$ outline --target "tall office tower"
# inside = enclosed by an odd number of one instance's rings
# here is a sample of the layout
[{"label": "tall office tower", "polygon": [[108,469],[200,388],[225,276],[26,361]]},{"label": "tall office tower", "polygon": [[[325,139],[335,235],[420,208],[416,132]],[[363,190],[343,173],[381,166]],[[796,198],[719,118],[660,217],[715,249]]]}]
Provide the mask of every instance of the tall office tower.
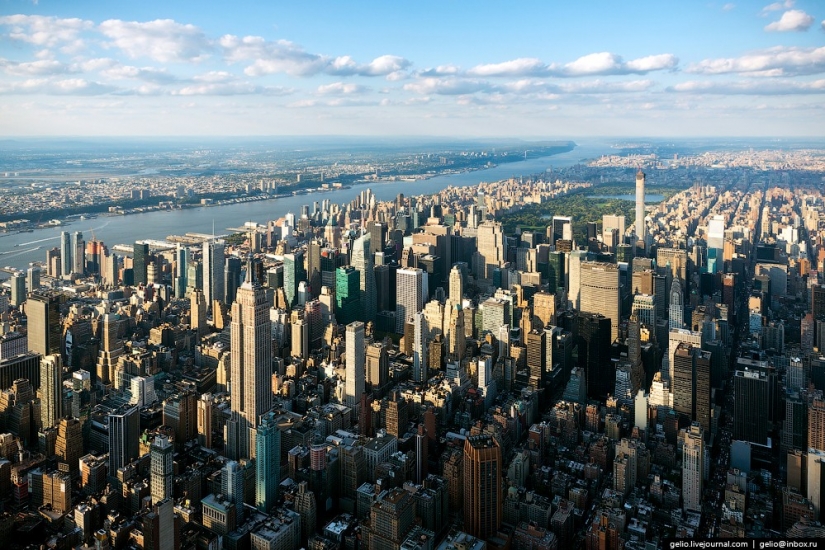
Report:
[{"label": "tall office tower", "polygon": [[287,302],[291,306],[295,303],[298,285],[299,282],[305,280],[306,274],[303,266],[304,262],[304,254],[302,249],[293,253],[285,254],[283,262],[284,270],[284,282],[283,286]]},{"label": "tall office tower", "polygon": [[647,294],[634,294],[633,301],[631,309],[632,313],[636,314],[641,325],[649,328],[652,333],[655,329],[657,322],[656,302],[654,296]]},{"label": "tall office tower", "polygon": [[371,237],[370,233],[365,233],[353,241],[353,249],[351,261],[351,265],[358,271],[360,279],[360,291],[361,313],[365,321],[374,321],[377,309],[376,284],[373,257],[371,251]]},{"label": "tall office tower", "polygon": [[62,360],[60,354],[53,354],[42,357],[40,365],[40,388],[39,392],[41,399],[41,421],[43,429],[49,428],[56,425],[62,415]]},{"label": "tall office tower", "polygon": [[489,281],[493,279],[493,273],[494,269],[502,267],[506,261],[507,253],[503,230],[500,222],[486,221],[477,226],[477,252],[475,258],[475,272],[477,279]]},{"label": "tall office tower", "polygon": [[118,469],[137,459],[139,452],[140,420],[138,405],[128,406],[124,405],[107,416],[109,447],[109,475],[116,476]]},{"label": "tall office tower", "polygon": [[381,222],[373,222],[369,228],[371,241],[370,250],[371,253],[379,252],[383,252],[387,242],[387,238],[388,228],[386,224]]},{"label": "tall office tower", "polygon": [[83,454],[83,425],[77,418],[63,417],[58,424],[58,433],[55,445],[55,454],[59,457],[58,466],[60,471],[73,473],[78,471],[80,458]]},{"label": "tall office tower", "polygon": [[41,269],[36,266],[32,266],[27,269],[26,276],[26,282],[29,292],[32,292],[38,289],[41,285]]},{"label": "tall office tower", "polygon": [[345,401],[347,406],[356,409],[360,401],[361,394],[365,391],[365,368],[366,364],[364,340],[365,336],[365,327],[363,322],[356,321],[346,325],[345,347],[346,374],[345,389]]},{"label": "tall office tower", "polygon": [[426,274],[422,269],[416,268],[397,269],[396,280],[396,332],[400,334],[404,334],[404,324],[412,319],[414,314],[422,310],[426,293],[425,289],[426,285]]},{"label": "tall office tower", "polygon": [[[721,215],[716,214],[708,222],[708,234],[707,243],[708,249],[716,249],[721,252],[724,248],[725,218]],[[722,257],[720,253],[718,257]]]},{"label": "tall office tower", "polygon": [[309,489],[306,481],[301,481],[298,485],[297,492],[294,497],[294,504],[295,512],[300,515],[301,523],[301,536],[305,539],[311,538],[315,533],[317,529],[317,505],[314,493]]},{"label": "tall office tower", "polygon": [[154,439],[150,446],[150,491],[152,502],[156,504],[162,500],[172,497],[173,471],[173,446],[166,436],[162,435],[158,435]]},{"label": "tall office tower", "polygon": [[548,291],[554,294],[566,285],[565,269],[566,265],[566,254],[561,251],[553,251],[548,254],[547,272],[548,284]]},{"label": "tall office tower", "polygon": [[464,357],[466,349],[466,332],[464,311],[460,304],[453,304],[450,314],[448,337],[448,345],[447,352],[452,360],[460,360]]},{"label": "tall office tower", "polygon": [[587,397],[593,399],[605,399],[607,394],[613,392],[615,385],[615,371],[610,359],[611,348],[610,331],[610,320],[599,314],[593,314],[579,313],[577,317],[577,330],[579,367],[584,371],[587,390]]},{"label": "tall office tower", "polygon": [[60,308],[61,296],[56,293],[45,291],[37,291],[30,294],[27,302],[26,311],[28,322],[28,346],[31,351],[43,355],[61,354],[62,329],[60,315]]},{"label": "tall office tower", "polygon": [[645,192],[645,175],[640,168],[636,175],[636,197],[635,220],[636,238],[644,243],[645,239]]},{"label": "tall office tower", "polygon": [[480,539],[485,540],[495,535],[500,527],[502,518],[502,491],[501,482],[502,458],[500,446],[494,438],[487,434],[468,437],[465,441],[463,467],[464,503],[464,531]]},{"label": "tall office tower", "polygon": [[72,240],[69,232],[63,231],[60,236],[60,247],[61,269],[61,274],[64,279],[69,279],[73,271],[74,264],[73,257]]},{"label": "tall office tower", "polygon": [[550,333],[542,329],[535,329],[526,334],[526,361],[530,376],[529,379],[529,384],[533,389],[538,389],[543,387],[545,380],[545,371],[548,360],[547,354],[548,350],[548,342],[551,346]]},{"label": "tall office tower", "polygon": [[618,242],[621,243],[623,239],[626,230],[625,223],[625,216],[621,215],[603,215],[603,232],[612,231],[618,238]]},{"label": "tall office tower", "polygon": [[201,261],[193,260],[188,263],[187,270],[187,288],[186,292],[189,293],[196,289],[201,290],[204,288],[203,281],[203,265]]},{"label": "tall office tower", "polygon": [[123,341],[119,336],[120,320],[117,314],[109,313],[105,313],[100,328],[100,350],[96,367],[98,383],[104,386],[115,382],[115,371],[118,359],[123,353]]},{"label": "tall office tower", "polygon": [[309,344],[310,340],[309,327],[309,323],[304,317],[304,309],[296,309],[291,312],[290,320],[291,330],[291,354],[296,357],[308,359],[309,355]]},{"label": "tall office tower", "polygon": [[214,397],[209,393],[205,393],[200,396],[197,403],[197,419],[198,441],[200,445],[210,450],[212,445]]},{"label": "tall office tower", "polygon": [[250,430],[257,427],[260,417],[272,408],[272,394],[271,387],[272,365],[271,323],[266,293],[254,277],[254,271],[249,261],[246,278],[238,291],[236,300],[232,306],[232,317],[230,329],[231,343],[230,347],[231,377],[230,401],[232,418],[228,423],[228,432],[231,436],[227,441],[230,458],[254,458],[255,447]]},{"label": "tall office tower", "polygon": [[[10,302],[12,306],[17,307],[21,306],[26,300],[26,277],[24,273],[20,272],[15,272],[11,279],[11,300]],[[7,313],[4,309],[3,314]]]},{"label": "tall office tower", "polygon": [[810,399],[808,409],[808,422],[807,447],[819,450],[825,452],[825,399],[822,392],[817,390]]},{"label": "tall office tower", "polygon": [[451,303],[457,304],[461,304],[463,300],[464,288],[464,279],[462,270],[460,266],[454,265],[451,269],[449,276],[449,299]]},{"label": "tall office tower", "polygon": [[134,284],[136,286],[147,283],[148,265],[151,261],[149,257],[150,253],[148,244],[141,242],[135,242],[133,246],[133,262]]},{"label": "tall office tower", "polygon": [[683,328],[684,322],[684,299],[682,286],[682,282],[678,277],[674,277],[670,293],[669,318],[669,329],[679,329]]},{"label": "tall office tower", "polygon": [[581,269],[580,311],[584,313],[595,313],[600,314],[609,319],[611,324],[611,344],[618,336],[618,329],[621,318],[620,287],[619,269],[616,264],[597,262],[582,262]]},{"label": "tall office tower", "polygon": [[175,447],[179,451],[183,451],[185,444],[197,438],[197,396],[195,392],[190,390],[185,390],[168,396],[164,401],[162,407],[162,413],[163,425],[167,426],[173,430]]},{"label": "tall office tower", "polygon": [[188,283],[189,249],[181,244],[178,244],[175,253],[175,276],[174,280],[175,296],[180,299],[184,297],[187,291]]},{"label": "tall office tower", "polygon": [[733,439],[746,441],[763,445],[767,444],[769,396],[769,377],[763,372],[737,370],[734,375],[734,402]]},{"label": "tall office tower", "polygon": [[813,515],[812,520],[817,520],[821,521],[821,511],[822,499],[825,494],[825,451],[813,449],[808,449],[807,454],[807,497],[813,507]]},{"label": "tall office tower", "polygon": [[415,521],[415,502],[410,492],[397,487],[379,495],[377,500],[373,502],[369,511],[370,516],[369,528],[364,528],[362,537],[367,548],[394,550],[402,548],[402,545],[412,529]]},{"label": "tall office tower", "polygon": [[225,293],[226,299],[224,300],[228,303],[233,302],[236,297],[237,291],[241,283],[242,267],[241,259],[236,257],[225,257],[224,284]]},{"label": "tall office tower", "polygon": [[205,335],[209,329],[207,322],[207,305],[203,291],[199,289],[194,289],[190,295],[190,325],[192,329],[196,331],[199,337]]},{"label": "tall office tower", "polygon": [[628,353],[628,359],[630,363],[631,377],[631,387],[632,395],[636,395],[640,389],[647,389],[646,380],[641,354],[641,324],[638,316],[635,312],[632,313],[628,322],[628,335],[627,339]]},{"label": "tall office tower", "polygon": [[345,325],[361,319],[361,308],[360,273],[353,267],[349,266],[347,267],[340,267],[336,270],[335,295],[336,304],[335,311],[336,322]]},{"label": "tall office tower", "polygon": [[244,467],[235,460],[229,460],[221,471],[221,492],[226,498],[235,508],[237,525],[242,524],[245,513],[244,506],[244,480],[245,474]]},{"label": "tall office tower", "polygon": [[85,244],[82,233],[78,231],[72,234],[71,246],[72,248],[72,273],[76,273],[81,275],[85,274]]},{"label": "tall office tower", "polygon": [[102,264],[106,249],[103,242],[95,240],[85,242],[85,257],[84,257],[86,273],[90,275],[96,275],[101,273]]},{"label": "tall office tower", "polygon": [[680,343],[674,353],[674,377],[672,385],[673,391],[673,410],[699,424],[705,432],[710,430],[711,395],[710,369],[711,365],[711,353],[687,343]]},{"label": "tall office tower", "polygon": [[256,470],[255,501],[256,506],[261,512],[268,513],[278,502],[278,488],[280,481],[281,435],[275,414],[271,412],[264,416],[257,430],[256,439],[256,457],[255,466]]},{"label": "tall office tower", "polygon": [[568,282],[568,301],[573,309],[580,310],[580,305],[581,283],[582,278],[581,273],[581,265],[587,261],[588,254],[584,251],[578,250],[573,250],[569,255],[567,280]]},{"label": "tall office tower", "polygon": [[572,217],[564,216],[553,216],[551,225],[552,231],[549,236],[551,245],[556,246],[556,242],[559,240],[572,240]]},{"label": "tall office tower", "polygon": [[61,253],[59,247],[54,247],[46,251],[46,272],[49,277],[57,278],[61,276],[62,272],[61,265]]},{"label": "tall office tower", "polygon": [[[204,295],[207,306],[210,310],[215,299],[221,302],[226,302],[224,282],[225,244],[223,240],[208,240],[203,242],[202,265],[202,279]],[[229,298],[234,300],[234,296]]]},{"label": "tall office tower", "polygon": [[322,278],[322,249],[324,248],[323,241],[319,239],[312,239],[308,242],[307,249],[307,256],[306,260],[307,266],[307,281],[309,285],[312,296],[316,298],[320,295],[321,288],[324,284]]},{"label": "tall office tower", "polygon": [[704,464],[704,436],[703,429],[698,422],[693,422],[686,431],[684,439],[682,466],[682,480],[683,510],[688,511],[702,512]]},{"label": "tall office tower", "polygon": [[556,304],[556,298],[553,294],[545,292],[539,292],[533,295],[533,320],[534,324],[538,324],[543,328],[555,324]]},{"label": "tall office tower", "polygon": [[377,342],[373,342],[366,348],[365,359],[365,364],[366,382],[370,384],[372,388],[373,394],[382,395],[385,388],[389,381],[389,360],[386,347],[383,343]]},{"label": "tall office tower", "polygon": [[427,324],[423,313],[418,312],[413,315],[414,332],[413,355],[413,380],[416,382],[424,382],[428,379],[427,366]]}]

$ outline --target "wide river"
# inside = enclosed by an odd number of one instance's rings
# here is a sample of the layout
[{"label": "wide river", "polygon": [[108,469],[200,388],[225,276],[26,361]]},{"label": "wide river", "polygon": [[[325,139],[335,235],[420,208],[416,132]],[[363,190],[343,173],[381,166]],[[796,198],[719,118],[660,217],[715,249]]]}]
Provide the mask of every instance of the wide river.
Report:
[{"label": "wide river", "polygon": [[[241,226],[248,221],[262,223],[279,218],[290,212],[299,213],[301,206],[326,199],[333,203],[343,204],[350,201],[366,188],[370,188],[378,200],[391,200],[401,193],[407,196],[433,194],[449,186],[465,186],[540,173],[551,167],[556,168],[575,165],[581,161],[610,152],[610,142],[591,141],[579,144],[573,151],[550,156],[503,164],[485,170],[440,176],[413,182],[366,183],[339,190],[243,203],[169,211],[160,211],[122,216],[102,216],[88,220],[77,220],[61,227],[38,229],[31,233],[0,233],[0,267],[27,268],[30,262],[45,261],[46,250],[59,245],[60,231],[82,231],[84,238],[89,241],[93,236],[109,246],[132,243],[136,240],[147,239],[163,240],[170,235],[182,235],[186,233],[212,233],[213,225],[217,234],[226,233],[227,228]],[[0,273],[0,280],[8,275]]]}]

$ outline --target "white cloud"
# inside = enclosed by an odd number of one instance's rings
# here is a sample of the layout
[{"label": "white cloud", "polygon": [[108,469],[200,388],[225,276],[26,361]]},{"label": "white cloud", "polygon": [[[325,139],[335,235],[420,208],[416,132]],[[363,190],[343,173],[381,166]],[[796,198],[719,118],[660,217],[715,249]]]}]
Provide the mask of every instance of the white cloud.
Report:
[{"label": "white cloud", "polygon": [[349,95],[362,93],[368,90],[366,87],[352,83],[337,82],[325,85],[322,85],[317,88],[317,93],[321,95]]},{"label": "white cloud", "polygon": [[411,62],[403,57],[392,55],[382,55],[365,64],[359,64],[350,56],[331,57],[307,52],[301,46],[287,40],[269,41],[261,37],[253,36],[238,37],[233,35],[225,35],[219,39],[219,44],[223,51],[225,59],[231,63],[246,61],[252,61],[251,65],[247,66],[244,71],[248,76],[256,77],[270,74],[283,73],[293,76],[310,76],[321,73],[343,76],[383,76],[394,75],[410,66]]},{"label": "white cloud", "polygon": [[751,53],[736,58],[707,59],[687,67],[686,72],[709,75],[716,74],[741,73],[756,76],[787,76],[816,74],[825,72],[825,46],[817,48],[803,48],[780,46]]},{"label": "white cloud", "polygon": [[141,68],[125,65],[118,65],[101,71],[101,75],[111,79],[137,79],[159,84],[176,82],[180,79],[169,73],[164,69],[159,69],[152,67],[145,67]]},{"label": "white cloud", "polygon": [[117,88],[97,82],[92,82],[79,78],[76,79],[53,80],[47,79],[29,79],[15,82],[0,84],[0,94],[4,94],[8,95],[17,94],[74,95],[94,95],[107,94],[115,91]]},{"label": "white cloud", "polygon": [[160,62],[200,61],[208,57],[211,46],[210,41],[200,29],[190,24],[182,24],[170,19],[160,19],[147,22],[125,21],[113,19],[102,22],[99,26],[100,32],[110,39],[112,45],[122,50],[131,58],[148,57]]},{"label": "white cloud", "polygon": [[815,81],[803,82],[784,80],[751,80],[728,82],[694,81],[682,82],[666,89],[670,92],[723,95],[788,95],[811,94],[825,94],[825,78]]},{"label": "white cloud", "polygon": [[776,11],[780,11],[792,8],[795,4],[795,0],[786,0],[783,2],[775,2],[765,6],[760,13],[764,16]]},{"label": "white cloud", "polygon": [[815,20],[812,16],[800,10],[790,10],[783,13],[780,19],[765,26],[765,30],[771,32],[790,32],[792,31],[799,32],[808,30]]},{"label": "white cloud", "polygon": [[489,91],[494,88],[490,83],[483,81],[471,79],[461,79],[452,77],[442,78],[428,77],[404,85],[404,90],[413,92],[422,95],[432,94],[443,95],[463,95],[483,91]]},{"label": "white cloud", "polygon": [[76,46],[80,35],[83,31],[90,30],[93,26],[93,22],[76,18],[61,18],[50,16],[28,15],[18,14],[0,17],[0,25],[12,27],[8,37],[14,40],[21,41],[40,46],[54,47],[60,44],[72,44]]},{"label": "white cloud", "polygon": [[519,58],[513,60],[492,64],[486,64],[478,65],[468,70],[468,74],[475,76],[493,77],[506,76],[521,76],[547,74],[548,68],[541,60],[534,58]]},{"label": "white cloud", "polygon": [[201,95],[216,95],[220,96],[241,95],[269,95],[274,96],[287,95],[293,92],[293,89],[275,86],[265,87],[246,82],[217,82],[192,85],[172,91],[172,95],[190,96]]},{"label": "white cloud", "polygon": [[727,3],[722,6],[722,10],[725,11],[730,11],[734,9],[735,9],[736,5],[733,3]]},{"label": "white cloud", "polygon": [[424,70],[419,73],[422,76],[438,76],[455,75],[460,72],[460,67],[452,64],[448,64],[444,65],[440,65],[434,68],[429,68]]},{"label": "white cloud", "polygon": [[678,58],[672,54],[665,54],[653,55],[625,62],[620,55],[609,52],[600,52],[586,55],[564,65],[554,64],[546,64],[536,58],[520,58],[500,63],[477,65],[466,72],[474,76],[494,77],[533,76],[553,76],[566,77],[616,75],[643,74],[653,71],[674,69],[678,64]]},{"label": "white cloud", "polygon": [[38,76],[63,74],[73,72],[68,66],[56,60],[44,59],[36,61],[19,63],[10,61],[0,58],[0,66],[7,74],[19,76]]}]

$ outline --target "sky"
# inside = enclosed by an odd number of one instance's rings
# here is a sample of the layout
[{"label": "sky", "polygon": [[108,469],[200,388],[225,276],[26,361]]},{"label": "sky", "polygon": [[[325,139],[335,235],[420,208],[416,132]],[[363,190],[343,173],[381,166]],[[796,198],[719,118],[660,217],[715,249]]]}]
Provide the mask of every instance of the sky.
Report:
[{"label": "sky", "polygon": [[825,2],[820,0],[742,1],[522,1],[322,1],[282,2],[239,0],[219,2],[180,0],[125,2],[77,0],[0,0],[0,137],[51,136],[193,136],[324,135],[499,137],[550,139],[595,136],[698,137],[702,136],[823,137],[825,127]]}]

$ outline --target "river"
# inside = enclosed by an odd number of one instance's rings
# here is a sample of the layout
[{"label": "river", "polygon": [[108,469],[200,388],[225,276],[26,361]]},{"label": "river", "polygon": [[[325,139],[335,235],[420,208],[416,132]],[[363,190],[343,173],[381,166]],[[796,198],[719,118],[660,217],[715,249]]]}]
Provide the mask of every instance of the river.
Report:
[{"label": "river", "polygon": [[244,222],[251,221],[263,224],[270,220],[277,219],[290,212],[299,213],[302,205],[324,200],[340,204],[349,202],[365,188],[370,188],[378,200],[392,200],[401,192],[408,196],[433,194],[449,186],[465,186],[540,173],[551,167],[556,168],[572,166],[587,158],[593,158],[609,152],[611,141],[587,141],[580,144],[572,151],[550,156],[530,159],[499,165],[485,170],[438,176],[414,182],[403,181],[359,184],[346,189],[266,200],[209,207],[116,216],[102,216],[88,220],[76,220],[62,227],[38,229],[33,232],[0,234],[0,265],[24,270],[32,262],[45,260],[47,250],[58,245],[61,231],[82,231],[85,240],[97,239],[104,242],[110,248],[115,245],[132,243],[136,240],[149,239],[163,240],[169,235],[190,233],[212,233],[213,223],[216,233],[227,233],[226,228],[242,226]]}]

